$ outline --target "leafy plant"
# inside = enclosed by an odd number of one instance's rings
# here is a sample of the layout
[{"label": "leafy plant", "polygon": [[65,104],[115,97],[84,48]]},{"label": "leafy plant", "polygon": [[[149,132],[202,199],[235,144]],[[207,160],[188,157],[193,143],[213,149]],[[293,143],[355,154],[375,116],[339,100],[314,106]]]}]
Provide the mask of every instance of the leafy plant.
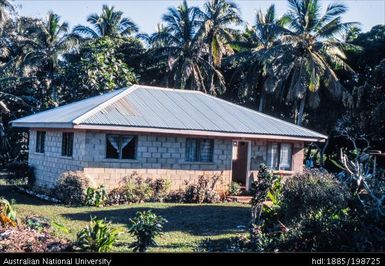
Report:
[{"label": "leafy plant", "polygon": [[163,224],[168,221],[162,217],[157,215],[150,210],[149,211],[137,212],[136,217],[130,220],[131,224],[128,231],[131,235],[135,237],[136,240],[129,246],[133,248],[133,252],[144,252],[151,246],[156,245],[155,237],[163,233]]},{"label": "leafy plant", "polygon": [[85,204],[88,206],[94,206],[99,207],[104,205],[108,198],[108,196],[104,186],[99,186],[99,187],[95,189],[91,187],[87,188],[85,198]]},{"label": "leafy plant", "polygon": [[64,225],[60,223],[56,222],[53,222],[51,223],[52,227],[53,227],[59,231],[62,232],[66,234],[70,233],[70,230]]},{"label": "leafy plant", "polygon": [[2,197],[0,197],[0,221],[3,227],[7,225],[16,226],[17,222],[16,212],[13,208],[11,203],[9,201]]},{"label": "leafy plant", "polygon": [[77,238],[77,242],[76,240],[77,245],[81,250],[91,252],[106,252],[110,250],[116,241],[117,237],[120,232],[120,230],[116,228],[112,228],[111,223],[106,221],[102,219],[98,219],[95,217],[91,217],[91,220],[87,226],[77,233]]},{"label": "leafy plant", "polygon": [[50,223],[48,219],[44,217],[36,216],[29,216],[25,218],[25,224],[30,228],[39,231],[43,230],[44,228],[48,228],[50,227]]},{"label": "leafy plant", "polygon": [[230,186],[229,193],[229,194],[234,196],[239,195],[241,191],[241,187],[239,183],[233,181],[233,183],[232,181]]}]

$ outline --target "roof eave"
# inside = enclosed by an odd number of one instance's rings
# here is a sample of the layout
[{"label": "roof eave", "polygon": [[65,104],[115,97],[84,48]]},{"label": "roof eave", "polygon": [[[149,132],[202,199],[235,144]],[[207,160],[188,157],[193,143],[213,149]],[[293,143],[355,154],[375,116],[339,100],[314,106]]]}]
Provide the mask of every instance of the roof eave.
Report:
[{"label": "roof eave", "polygon": [[59,122],[51,123],[53,122],[23,122],[11,121],[10,123],[12,127],[23,128],[51,128],[55,129],[62,128],[72,128],[74,127],[72,123],[64,122],[63,123]]},{"label": "roof eave", "polygon": [[208,131],[198,130],[178,129],[156,128],[145,127],[119,126],[97,125],[88,125],[83,124],[79,125],[74,125],[73,128],[78,129],[94,130],[111,131],[131,132],[142,133],[174,134],[181,135],[200,136],[217,137],[221,137],[239,139],[260,139],[283,140],[301,141],[308,142],[325,142],[328,136],[320,135],[319,137],[307,136],[304,137],[300,136],[274,135],[270,134],[260,134],[238,133],[228,132]]}]

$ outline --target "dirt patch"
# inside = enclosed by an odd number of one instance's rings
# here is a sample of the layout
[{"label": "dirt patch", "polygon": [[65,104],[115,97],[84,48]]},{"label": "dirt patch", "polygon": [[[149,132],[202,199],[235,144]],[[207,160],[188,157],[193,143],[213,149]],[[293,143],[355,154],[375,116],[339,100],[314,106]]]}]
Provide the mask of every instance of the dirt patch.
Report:
[{"label": "dirt patch", "polygon": [[72,248],[72,244],[69,240],[65,239],[59,239],[53,236],[46,230],[37,231],[26,227],[21,226],[13,228],[0,228],[0,252],[53,252],[70,251]]}]

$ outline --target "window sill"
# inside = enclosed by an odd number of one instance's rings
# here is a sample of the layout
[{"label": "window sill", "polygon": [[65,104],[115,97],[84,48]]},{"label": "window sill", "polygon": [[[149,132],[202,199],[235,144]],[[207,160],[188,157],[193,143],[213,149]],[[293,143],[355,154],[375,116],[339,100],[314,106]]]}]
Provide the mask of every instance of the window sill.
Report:
[{"label": "window sill", "polygon": [[65,156],[61,155],[57,157],[63,159],[68,159],[72,160],[73,158],[73,156]]},{"label": "window sill", "polygon": [[187,164],[202,165],[213,165],[216,163],[212,162],[183,162],[179,164]]},{"label": "window sill", "polygon": [[104,159],[100,162],[111,163],[136,163],[140,162],[136,159],[117,159],[107,158],[109,159]]}]

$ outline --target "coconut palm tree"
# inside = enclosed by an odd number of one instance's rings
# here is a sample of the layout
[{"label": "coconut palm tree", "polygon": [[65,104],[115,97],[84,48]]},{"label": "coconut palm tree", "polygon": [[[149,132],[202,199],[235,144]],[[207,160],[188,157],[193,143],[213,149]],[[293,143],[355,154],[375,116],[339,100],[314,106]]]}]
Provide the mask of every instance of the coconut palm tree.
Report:
[{"label": "coconut palm tree", "polygon": [[220,72],[213,67],[206,59],[207,50],[204,42],[203,42],[205,35],[198,19],[201,11],[195,7],[189,7],[186,1],[176,8],[169,8],[167,13],[162,18],[165,24],[165,29],[154,36],[152,40],[162,46],[151,50],[152,54],[160,59],[168,61],[169,75],[169,80],[171,80],[173,86],[182,89],[186,89],[199,90],[207,93],[206,82],[210,71],[214,72],[219,90],[224,89],[224,79]]},{"label": "coconut palm tree", "polygon": [[267,51],[280,42],[279,37],[287,30],[281,26],[283,26],[284,22],[281,17],[279,20],[276,16],[275,7],[273,4],[266,10],[265,14],[262,10],[257,11],[255,23],[253,26],[247,26],[240,40],[232,42],[233,47],[239,52],[228,58],[228,61],[232,61],[241,62],[235,75],[244,76],[240,88],[240,95],[243,97],[253,97],[257,93],[256,89],[260,89],[259,96],[259,111],[263,111],[264,109],[266,94],[271,93],[271,88],[270,84],[274,76],[267,76],[267,61],[263,56]]},{"label": "coconut palm tree", "polygon": [[54,76],[57,70],[61,56],[75,48],[78,42],[78,39],[68,33],[68,24],[65,22],[60,22],[60,16],[50,11],[47,18],[44,22],[34,24],[27,28],[27,32],[30,37],[29,41],[31,46],[33,47],[26,55],[24,59],[24,65],[41,70],[47,73],[46,83],[48,91],[50,91],[53,103],[56,104],[57,99],[56,96],[57,91],[53,84]]},{"label": "coconut palm tree", "polygon": [[268,63],[268,75],[277,77],[268,84],[272,91],[279,92],[279,95],[286,95],[287,100],[294,103],[294,113],[295,121],[298,125],[302,124],[304,109],[306,104],[313,108],[319,107],[320,99],[320,88],[324,89],[335,97],[340,97],[342,90],[343,89],[335,72],[336,68],[353,71],[345,62],[346,57],[343,51],[345,43],[337,38],[340,34],[352,27],[356,23],[341,23],[341,16],[348,9],[343,4],[333,3],[328,5],[325,13],[321,16],[321,7],[318,0],[288,0],[289,4],[289,12],[284,16],[283,21],[287,22],[287,29],[281,37],[281,43],[274,45],[263,54],[263,60]]},{"label": "coconut palm tree", "polygon": [[73,33],[86,38],[96,38],[105,37],[128,36],[134,33],[138,32],[138,26],[130,19],[123,16],[123,11],[116,11],[114,7],[110,7],[106,5],[103,5],[101,14],[92,14],[88,16],[87,21],[92,25],[91,27],[79,25],[73,29]]},{"label": "coconut palm tree", "polygon": [[[210,0],[204,4],[203,12],[201,12],[202,24],[204,28],[206,36],[206,42],[208,46],[208,63],[216,68],[220,67],[222,56],[226,54],[228,55],[234,52],[229,44],[234,38],[234,31],[230,26],[239,25],[242,21],[240,15],[240,11],[238,7],[234,2],[226,0]],[[214,86],[214,71],[210,70],[208,80],[209,86],[209,90],[212,95],[216,93]]]}]

